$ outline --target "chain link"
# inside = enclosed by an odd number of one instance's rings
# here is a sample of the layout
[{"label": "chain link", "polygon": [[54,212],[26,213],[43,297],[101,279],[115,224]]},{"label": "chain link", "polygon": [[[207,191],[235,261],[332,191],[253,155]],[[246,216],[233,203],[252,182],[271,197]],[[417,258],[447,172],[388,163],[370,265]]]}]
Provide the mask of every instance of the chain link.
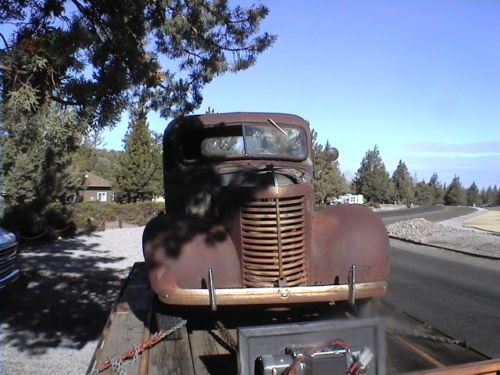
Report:
[{"label": "chain link", "polygon": [[99,368],[97,367],[93,369],[90,375],[96,375],[110,368],[115,375],[127,375],[126,365],[130,366],[136,362],[143,351],[148,349],[155,345],[166,337],[178,330],[187,324],[187,320],[181,320],[178,324],[165,331],[159,331],[152,335],[148,341],[139,345],[134,345],[133,351],[131,349],[132,354],[126,354],[122,356],[117,355],[109,358],[104,363],[103,367]]},{"label": "chain link", "polygon": [[236,340],[222,322],[223,321],[217,321],[215,325],[225,343],[233,352],[237,352],[238,350],[238,344]]},{"label": "chain link", "polygon": [[436,342],[445,343],[455,345],[464,346],[467,344],[463,341],[458,340],[439,335],[435,335],[421,332],[416,329],[405,328],[401,327],[397,327],[393,325],[388,325],[388,329],[391,333],[405,336],[409,337],[420,338]]}]

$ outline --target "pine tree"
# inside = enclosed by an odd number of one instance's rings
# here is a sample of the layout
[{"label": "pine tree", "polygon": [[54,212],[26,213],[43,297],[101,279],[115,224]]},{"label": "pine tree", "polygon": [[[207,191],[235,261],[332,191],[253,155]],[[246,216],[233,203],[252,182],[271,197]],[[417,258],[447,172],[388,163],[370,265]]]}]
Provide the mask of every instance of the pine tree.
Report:
[{"label": "pine tree", "polygon": [[76,121],[77,115],[56,105],[42,105],[24,106],[26,98],[17,97],[15,101],[7,100],[3,113],[4,117],[0,125],[2,157],[3,191],[6,206],[4,224],[14,231],[21,231],[24,236],[38,234],[55,224],[47,221],[47,209],[51,204],[58,203],[62,221],[66,220],[67,216],[64,207],[66,197],[77,193],[84,179],[71,166],[72,156],[77,147],[82,135],[82,126]]},{"label": "pine tree", "polygon": [[455,175],[452,181],[448,187],[445,195],[444,200],[446,205],[465,205],[467,202],[467,198],[465,190],[462,185],[458,176]]},{"label": "pine tree", "polygon": [[164,186],[163,163],[163,133],[158,133],[152,132],[153,146],[152,150],[153,154],[154,166],[154,170],[152,178],[150,182],[150,189],[154,197],[159,197],[164,196]]},{"label": "pine tree", "polygon": [[124,153],[119,156],[115,174],[115,182],[113,186],[116,200],[123,202],[134,202],[152,198],[154,194],[151,185],[157,167],[154,152],[154,141],[148,127],[146,113],[142,107],[132,114],[128,130],[124,139]]},{"label": "pine tree", "polygon": [[[254,64],[258,56],[272,45],[277,37],[258,30],[269,11],[264,5],[231,7],[227,1],[210,0],[160,1],[24,1],[6,0],[1,2],[0,23],[13,26],[2,30],[0,48],[0,115],[3,183],[7,206],[24,208],[22,217],[39,217],[51,203],[64,201],[66,194],[77,189],[82,180],[73,153],[89,130],[115,125],[124,110],[140,102],[148,109],[158,111],[163,118],[191,113],[202,104],[202,89],[216,77],[225,73],[245,70]],[[135,184],[134,199],[141,199],[151,192],[144,192],[137,182],[129,181],[128,187]],[[26,223],[24,230],[33,229],[33,225]],[[151,170],[147,169],[142,171],[146,176]]]},{"label": "pine tree", "polygon": [[480,192],[480,198],[483,205],[483,206],[487,204],[487,196],[485,187],[483,186]]},{"label": "pine tree", "polygon": [[484,187],[481,193],[481,197],[484,205],[487,206],[491,206],[495,204],[496,199],[495,188],[490,185],[485,191]]},{"label": "pine tree", "polygon": [[433,186],[428,183],[427,184],[424,179],[415,185],[415,202],[420,205],[432,205],[435,199],[435,193],[433,187]]},{"label": "pine tree", "polygon": [[394,185],[394,197],[398,203],[412,203],[414,196],[414,190],[413,181],[406,165],[402,160],[400,160],[397,167],[392,176],[392,181]]},{"label": "pine tree", "polygon": [[339,168],[338,161],[330,161],[326,152],[331,146],[328,140],[324,146],[317,142],[317,133],[312,129],[313,145],[313,160],[315,173],[316,177],[313,182],[314,186],[315,204],[324,204],[328,198],[337,196],[344,192],[346,188],[346,183],[344,177],[341,173]]},{"label": "pine tree", "polygon": [[214,0],[132,1],[31,1],[3,0],[1,4],[0,23],[13,25],[0,43],[0,70],[2,78],[3,93],[21,90],[28,86],[34,89],[35,102],[54,101],[74,110],[97,128],[116,123],[124,109],[146,98],[147,109],[158,110],[164,118],[192,112],[201,105],[203,87],[216,77],[228,72],[235,72],[247,69],[255,63],[258,56],[272,45],[276,37],[267,33],[259,33],[259,27],[270,11],[263,5],[231,7],[227,1]]},{"label": "pine tree", "polygon": [[477,206],[481,205],[482,203],[481,199],[477,185],[476,185],[474,181],[466,191],[467,199],[467,203],[468,205]]},{"label": "pine tree", "polygon": [[428,184],[431,188],[432,192],[432,201],[428,203],[431,204],[443,204],[444,202],[444,197],[446,190],[446,185],[443,185],[439,182],[437,173],[434,172],[429,181]]},{"label": "pine tree", "polygon": [[33,203],[41,208],[52,202],[58,201],[63,202],[67,194],[72,193],[80,186],[77,175],[73,180],[69,168],[73,153],[76,149],[81,138],[81,127],[76,123],[74,114],[54,106],[36,107],[32,113],[26,113],[14,105],[6,113],[5,121],[1,125],[4,136],[1,143],[2,153],[2,169],[4,181],[4,192],[7,206],[13,206],[26,203]]},{"label": "pine tree", "polygon": [[497,201],[497,197],[498,197],[499,190],[497,186],[498,185],[494,185],[491,199],[492,203],[490,204],[495,205],[496,205]]},{"label": "pine tree", "polygon": [[364,157],[353,181],[353,187],[358,194],[362,194],[368,201],[376,203],[388,203],[392,197],[392,186],[389,174],[386,169],[379,152],[378,146],[374,146],[372,150],[367,151]]}]

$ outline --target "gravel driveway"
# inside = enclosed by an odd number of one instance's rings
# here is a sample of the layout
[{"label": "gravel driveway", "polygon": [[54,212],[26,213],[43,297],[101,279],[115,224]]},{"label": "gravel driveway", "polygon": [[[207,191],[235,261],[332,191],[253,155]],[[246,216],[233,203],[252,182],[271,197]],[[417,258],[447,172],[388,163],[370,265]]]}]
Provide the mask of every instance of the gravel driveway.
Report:
[{"label": "gravel driveway", "polygon": [[23,274],[22,279],[10,288],[0,292],[0,375],[29,374],[49,375],[58,374],[83,374],[86,370],[111,307],[130,268],[137,261],[142,261],[141,242],[143,227],[108,230],[31,249],[25,249],[20,255],[20,263]]}]

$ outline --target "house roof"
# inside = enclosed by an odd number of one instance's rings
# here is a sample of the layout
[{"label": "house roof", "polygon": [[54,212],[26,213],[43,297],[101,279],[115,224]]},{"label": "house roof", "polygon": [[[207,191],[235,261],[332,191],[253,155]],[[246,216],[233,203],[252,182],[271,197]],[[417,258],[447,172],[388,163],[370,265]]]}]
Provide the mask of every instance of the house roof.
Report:
[{"label": "house roof", "polygon": [[85,175],[85,185],[88,187],[100,187],[111,188],[112,186],[111,182],[105,179],[90,172],[86,172]]}]

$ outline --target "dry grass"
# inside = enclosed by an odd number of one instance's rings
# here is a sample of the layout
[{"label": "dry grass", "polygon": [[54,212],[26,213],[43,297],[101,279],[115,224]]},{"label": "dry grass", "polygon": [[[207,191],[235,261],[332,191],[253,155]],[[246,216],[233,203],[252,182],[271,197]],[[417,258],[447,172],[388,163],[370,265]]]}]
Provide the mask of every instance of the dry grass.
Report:
[{"label": "dry grass", "polygon": [[500,209],[497,207],[493,207],[495,208],[490,209],[485,213],[472,218],[464,222],[463,226],[467,227],[471,227],[492,232],[500,234]]}]

